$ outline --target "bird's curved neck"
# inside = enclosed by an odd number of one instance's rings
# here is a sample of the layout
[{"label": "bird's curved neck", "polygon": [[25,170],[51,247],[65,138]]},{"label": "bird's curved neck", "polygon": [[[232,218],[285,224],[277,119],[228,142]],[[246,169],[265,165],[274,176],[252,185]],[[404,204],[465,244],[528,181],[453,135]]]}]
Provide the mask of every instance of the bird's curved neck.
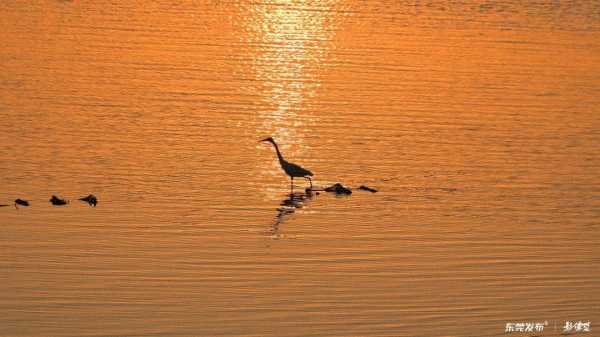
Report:
[{"label": "bird's curved neck", "polygon": [[280,162],[285,162],[285,161],[279,149],[277,144],[274,142],[271,143],[274,145],[278,158]]}]

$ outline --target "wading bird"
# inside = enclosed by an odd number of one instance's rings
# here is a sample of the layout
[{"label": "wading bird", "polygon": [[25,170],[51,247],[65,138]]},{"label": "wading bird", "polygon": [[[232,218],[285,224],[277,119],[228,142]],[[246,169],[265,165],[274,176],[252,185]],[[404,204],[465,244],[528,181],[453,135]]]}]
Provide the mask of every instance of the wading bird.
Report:
[{"label": "wading bird", "polygon": [[293,181],[294,177],[299,177],[307,179],[310,183],[310,187],[312,190],[312,181],[310,177],[314,175],[312,172],[296,164],[288,162],[284,159],[279,150],[278,146],[272,137],[269,137],[259,141],[260,142],[270,142],[275,148],[281,167],[284,171],[291,179],[291,188],[293,191]]}]

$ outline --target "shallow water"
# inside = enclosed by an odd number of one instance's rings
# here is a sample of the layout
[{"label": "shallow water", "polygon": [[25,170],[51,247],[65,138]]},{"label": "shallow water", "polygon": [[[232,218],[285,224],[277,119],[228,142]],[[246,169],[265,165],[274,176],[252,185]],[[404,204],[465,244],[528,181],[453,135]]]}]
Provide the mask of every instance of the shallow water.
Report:
[{"label": "shallow water", "polygon": [[[269,0],[261,2],[191,1],[146,5],[69,1],[0,3],[0,131],[0,204],[10,204],[18,197],[30,200],[30,208],[0,207],[0,336],[505,336],[506,322],[549,322],[541,336],[559,336],[566,321],[592,321],[592,334],[600,320],[599,252],[600,184],[600,6],[595,2],[486,3],[456,2],[336,1],[298,2]],[[270,135],[278,141],[286,159],[313,170],[318,187],[340,182],[353,188],[363,184],[379,189],[378,194],[355,190],[349,198],[322,193],[288,205],[289,181],[280,169],[272,147],[256,142]],[[47,202],[53,193],[71,200],[67,207],[53,207]],[[93,192],[100,202],[94,209],[76,199]],[[306,182],[296,179],[296,192],[302,192]]]}]

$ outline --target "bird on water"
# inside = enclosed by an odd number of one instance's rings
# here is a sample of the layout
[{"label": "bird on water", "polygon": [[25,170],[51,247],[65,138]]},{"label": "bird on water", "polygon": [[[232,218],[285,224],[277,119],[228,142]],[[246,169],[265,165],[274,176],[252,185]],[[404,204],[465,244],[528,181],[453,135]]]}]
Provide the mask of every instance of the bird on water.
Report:
[{"label": "bird on water", "polygon": [[310,183],[310,187],[312,190],[312,181],[310,177],[314,175],[312,172],[296,164],[286,161],[283,157],[279,149],[277,144],[272,137],[268,137],[259,141],[260,142],[268,142],[272,144],[275,148],[278,159],[281,167],[284,171],[291,179],[290,187],[293,191],[293,180],[295,177],[307,179]]},{"label": "bird on water", "polygon": [[91,194],[89,196],[83,197],[78,200],[86,202],[91,206],[97,207],[96,206],[98,202],[97,199],[97,197]]},{"label": "bird on water", "polygon": [[18,208],[17,204],[18,205],[25,206],[29,206],[29,202],[26,200],[20,199],[16,199],[15,202],[15,208],[19,209]]},{"label": "bird on water", "polygon": [[65,205],[69,202],[65,200],[57,197],[56,195],[52,195],[52,198],[49,200],[52,205],[59,206]]}]

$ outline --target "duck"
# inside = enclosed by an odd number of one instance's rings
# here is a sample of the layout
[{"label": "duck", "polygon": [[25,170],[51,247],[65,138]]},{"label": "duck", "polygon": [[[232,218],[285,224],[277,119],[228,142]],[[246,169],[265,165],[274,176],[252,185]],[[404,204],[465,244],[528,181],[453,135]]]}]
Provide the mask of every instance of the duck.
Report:
[{"label": "duck", "polygon": [[91,206],[97,207],[96,206],[98,202],[97,199],[97,197],[91,194],[85,197],[79,198],[80,201],[82,201],[86,202]]},{"label": "duck", "polygon": [[58,206],[65,205],[69,202],[67,201],[59,198],[55,195],[54,194],[50,200],[49,200],[53,205]]},{"label": "duck", "polygon": [[14,201],[15,203],[15,208],[19,209],[17,205],[25,206],[26,207],[30,205],[29,202],[29,201],[22,199],[19,198]]}]

